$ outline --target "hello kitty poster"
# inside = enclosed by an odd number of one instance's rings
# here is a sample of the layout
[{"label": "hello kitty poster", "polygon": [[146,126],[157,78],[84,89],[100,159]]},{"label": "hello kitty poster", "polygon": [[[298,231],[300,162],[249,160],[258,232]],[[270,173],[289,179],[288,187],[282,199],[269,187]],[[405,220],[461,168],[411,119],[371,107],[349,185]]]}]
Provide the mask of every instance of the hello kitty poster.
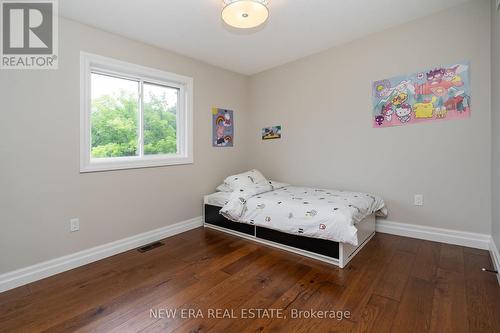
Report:
[{"label": "hello kitty poster", "polygon": [[214,107],[212,110],[213,134],[212,145],[215,147],[233,147],[234,135],[234,126],[233,111]]},{"label": "hello kitty poster", "polygon": [[373,127],[384,127],[399,126],[434,121],[438,121],[469,118],[471,111],[470,82],[469,62],[464,62],[450,65],[437,67],[410,75],[406,75],[373,82]]}]

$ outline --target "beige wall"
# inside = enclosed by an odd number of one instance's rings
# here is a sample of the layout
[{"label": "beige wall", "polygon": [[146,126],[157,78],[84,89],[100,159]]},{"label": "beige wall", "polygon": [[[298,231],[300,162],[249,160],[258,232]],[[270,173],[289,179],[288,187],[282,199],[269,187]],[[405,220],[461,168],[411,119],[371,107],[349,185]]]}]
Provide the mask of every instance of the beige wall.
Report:
[{"label": "beige wall", "polygon": [[[200,216],[202,195],[212,192],[217,183],[228,175],[245,169],[244,152],[247,146],[244,129],[249,120],[247,101],[248,78],[200,62],[94,29],[68,20],[61,20],[60,25],[60,69],[53,71],[0,71],[1,118],[0,123],[0,273],[12,270],[195,217]],[[80,50],[193,77],[195,90],[194,109],[195,163],[191,165],[85,174],[79,174],[79,62]],[[235,148],[211,148],[211,109],[212,105],[234,109],[237,132]],[[68,233],[70,217],[80,217],[80,232]]]},{"label": "beige wall", "polygon": [[492,0],[492,51],[491,55],[492,63],[492,153],[492,206],[493,210],[492,215],[492,230],[493,238],[496,244],[497,248],[500,248],[500,13],[496,9],[496,0]]},{"label": "beige wall", "polygon": [[[490,55],[490,0],[471,1],[460,6],[329,50],[262,73],[251,78],[252,143],[255,166],[274,179],[298,184],[374,192],[382,195],[386,200],[390,213],[389,219],[394,221],[490,234],[491,228],[491,194]],[[472,115],[470,119],[379,129],[371,128],[371,83],[376,80],[447,64],[470,59],[472,88]],[[263,142],[258,136],[262,126],[283,125],[283,139]],[[413,194],[424,193],[425,206],[420,207],[413,206]]]}]

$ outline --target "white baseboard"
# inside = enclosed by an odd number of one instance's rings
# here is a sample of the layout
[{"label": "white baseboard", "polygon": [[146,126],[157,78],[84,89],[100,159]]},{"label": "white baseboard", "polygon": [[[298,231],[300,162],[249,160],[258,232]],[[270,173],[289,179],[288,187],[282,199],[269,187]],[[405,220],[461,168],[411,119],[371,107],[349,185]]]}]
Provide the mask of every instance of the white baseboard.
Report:
[{"label": "white baseboard", "polygon": [[390,221],[382,219],[377,219],[376,230],[378,232],[402,236],[433,241],[457,245],[486,250],[490,250],[491,236],[489,235],[462,231],[409,224]]},{"label": "white baseboard", "polygon": [[99,260],[157,241],[198,227],[203,226],[202,217],[197,217],[192,219],[150,231],[95,247],[65,256],[57,258],[14,271],[6,273],[0,275],[0,293],[47,277]]},{"label": "white baseboard", "polygon": [[[490,253],[493,263],[494,268],[495,270],[500,272],[500,254],[493,239],[494,238],[491,238],[490,249]],[[497,279],[500,285],[500,274],[497,274]]]}]

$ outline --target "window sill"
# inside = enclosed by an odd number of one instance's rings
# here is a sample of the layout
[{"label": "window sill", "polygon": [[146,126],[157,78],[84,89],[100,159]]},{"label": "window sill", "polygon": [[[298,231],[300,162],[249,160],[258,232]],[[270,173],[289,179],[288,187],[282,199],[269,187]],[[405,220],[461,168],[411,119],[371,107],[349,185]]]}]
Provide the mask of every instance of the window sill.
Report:
[{"label": "window sill", "polygon": [[86,173],[110,171],[114,171],[130,169],[148,168],[192,164],[194,163],[192,157],[184,157],[178,156],[165,158],[157,156],[158,157],[143,158],[135,157],[127,158],[108,158],[101,160],[95,159],[81,165],[80,168],[80,173]]}]

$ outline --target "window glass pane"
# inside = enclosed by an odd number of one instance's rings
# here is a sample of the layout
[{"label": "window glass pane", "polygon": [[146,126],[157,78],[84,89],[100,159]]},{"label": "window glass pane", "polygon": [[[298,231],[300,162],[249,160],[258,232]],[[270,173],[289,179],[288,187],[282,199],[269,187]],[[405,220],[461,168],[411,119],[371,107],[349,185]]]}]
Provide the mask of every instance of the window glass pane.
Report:
[{"label": "window glass pane", "polygon": [[144,83],[143,89],[144,99],[144,155],[165,154],[173,154],[177,153],[177,121],[178,103],[179,89],[170,87],[152,84],[148,83]]},{"label": "window glass pane", "polygon": [[138,141],[139,133],[138,124],[139,115],[138,111],[139,89],[139,82],[100,74],[91,73],[91,158],[137,156],[139,153]]}]

